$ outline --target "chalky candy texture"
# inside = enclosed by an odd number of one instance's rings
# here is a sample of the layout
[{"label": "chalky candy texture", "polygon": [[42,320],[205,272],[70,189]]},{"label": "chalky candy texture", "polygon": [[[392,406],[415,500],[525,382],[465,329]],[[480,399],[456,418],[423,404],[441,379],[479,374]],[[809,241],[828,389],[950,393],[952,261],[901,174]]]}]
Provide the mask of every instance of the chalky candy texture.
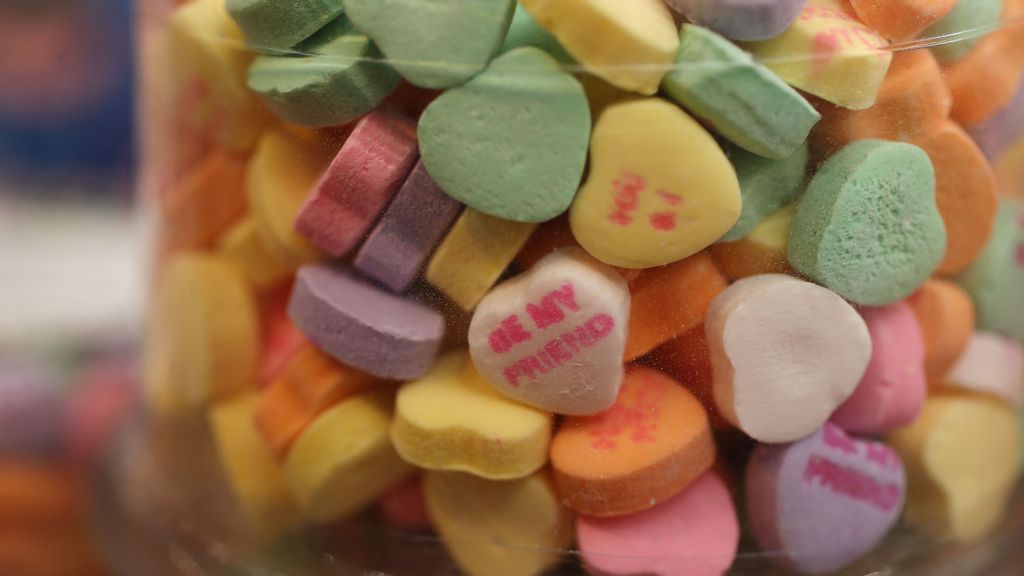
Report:
[{"label": "chalky candy texture", "polygon": [[581,415],[594,414],[610,407],[618,394],[623,372],[621,360],[625,344],[630,308],[630,294],[625,281],[612,269],[595,261],[580,250],[556,252],[542,259],[528,272],[495,288],[479,304],[471,322],[468,337],[474,364],[498,391],[521,402],[558,414]]},{"label": "chalky candy texture", "polygon": [[866,140],[849,145],[827,161],[812,180],[798,207],[792,227],[789,249],[790,261],[794,268],[849,300],[863,305],[884,305],[907,297],[930,276],[942,260],[946,246],[946,231],[936,205],[934,171],[928,156],[917,146],[900,143]]},{"label": "chalky candy texture", "polygon": [[310,265],[299,270],[289,305],[289,316],[298,328],[317,346],[340,361],[380,377],[404,380],[423,376],[432,365],[444,333],[444,321],[440,314],[430,308],[396,297],[355,278],[346,270],[325,265]]},{"label": "chalky candy texture", "polygon": [[661,576],[720,576],[726,573],[735,557],[739,541],[739,526],[731,494],[723,481],[710,471],[677,495],[643,512],[615,518],[591,518],[582,516],[577,519],[577,540],[585,563],[601,574],[617,575],[654,574]]},{"label": "chalky candy texture", "polygon": [[226,0],[226,8],[245,34],[247,44],[257,50],[291,48],[312,35],[338,16],[342,11],[341,0],[287,0],[283,2],[276,0]]},{"label": "chalky candy texture", "polygon": [[915,37],[925,29],[942,19],[958,4],[958,0],[850,0],[850,3],[860,20],[890,40],[897,42],[907,41]]},{"label": "chalky candy texture", "polygon": [[1004,200],[1001,206],[994,231],[986,249],[958,280],[971,296],[976,308],[979,328],[1009,336],[1019,341],[1024,341],[1024,306],[1020,305],[1024,290],[1024,201],[1014,200]]},{"label": "chalky candy texture", "polygon": [[955,7],[946,16],[923,32],[922,36],[926,38],[942,38],[954,35],[955,41],[932,47],[932,51],[941,62],[948,63],[964,57],[978,44],[980,31],[999,25],[1005,0],[958,0]]},{"label": "chalky candy texture", "polygon": [[445,88],[463,83],[484,68],[500,47],[509,27],[515,4],[515,0],[446,0],[423,2],[404,0],[341,0],[347,17],[376,43],[394,68],[414,85],[429,88]]},{"label": "chalky candy texture", "polygon": [[906,488],[906,478],[903,464],[898,454],[882,443],[852,439],[836,426],[827,423],[819,432],[794,444],[780,445],[760,445],[752,455],[746,471],[746,499],[751,526],[761,548],[792,569],[805,574],[826,574],[843,568],[874,548],[890,530],[902,512]]},{"label": "chalky candy texture", "polygon": [[433,252],[462,210],[462,204],[444,193],[428,173],[421,160],[416,165],[355,257],[354,267],[396,292],[404,291],[419,274],[428,256]]},{"label": "chalky candy texture", "polygon": [[291,123],[308,126],[328,126],[345,124],[365,114],[374,108],[398,86],[400,76],[381,60],[377,48],[364,36],[359,34],[345,17],[339,17],[296,48],[295,53],[276,55],[262,55],[255,60],[249,70],[248,87],[263,96],[268,105],[280,116]]},{"label": "chalky candy texture", "polygon": [[511,51],[494,60],[486,70],[466,84],[447,91],[429,105],[420,118],[419,133],[422,158],[428,171],[446,193],[483,213],[518,222],[539,222],[555,218],[569,207],[582,177],[590,134],[589,106],[581,85],[541,49],[527,47]]},{"label": "chalky candy texture", "polygon": [[807,0],[667,0],[668,5],[681,13],[694,23],[708,28],[726,37],[737,40],[765,40],[779,35],[790,26],[800,13]]},{"label": "chalky candy texture", "polygon": [[66,409],[58,392],[54,388],[51,376],[43,367],[10,359],[0,360],[0,423],[0,454],[52,454],[66,445]]},{"label": "chalky candy texture", "polygon": [[989,160],[994,162],[1017,143],[1024,132],[1024,78],[1023,76],[1012,101],[998,113],[990,119],[970,127],[968,131]]},{"label": "chalky candy texture", "polygon": [[353,249],[364,237],[411,170],[417,158],[415,127],[412,121],[385,108],[373,111],[358,122],[352,133],[306,200],[295,222],[295,229],[332,256],[341,257]]},{"label": "chalky candy texture", "polygon": [[504,53],[520,47],[531,46],[542,49],[561,63],[566,64],[574,63],[573,58],[568,54],[551,33],[537,25],[537,24],[521,4],[517,3],[511,24],[500,51]]},{"label": "chalky candy texture", "polygon": [[949,370],[966,348],[975,329],[975,309],[970,297],[959,285],[947,280],[930,279],[907,300],[914,311],[920,325],[925,347],[925,369],[929,384],[939,385]]},{"label": "chalky candy texture", "polygon": [[749,234],[765,219],[787,206],[804,190],[808,164],[808,147],[803,143],[790,156],[781,160],[771,160],[738,149],[730,151],[730,159],[736,170],[742,198],[742,209],[739,219],[730,231],[721,238],[724,243],[741,239]]},{"label": "chalky candy texture", "polygon": [[1024,406],[1024,349],[1021,344],[998,335],[984,332],[976,332],[972,337],[966,349],[953,366],[945,379],[945,383],[951,386],[976,392],[991,394],[1019,408]]},{"label": "chalky candy texture", "polygon": [[701,27],[688,24],[683,26],[675,68],[666,75],[663,84],[666,93],[696,116],[704,120],[717,132],[739,146],[756,154],[775,159],[787,158],[805,141],[810,131],[821,117],[806,99],[776,76],[772,71],[753,61],[750,55],[715,33]]}]

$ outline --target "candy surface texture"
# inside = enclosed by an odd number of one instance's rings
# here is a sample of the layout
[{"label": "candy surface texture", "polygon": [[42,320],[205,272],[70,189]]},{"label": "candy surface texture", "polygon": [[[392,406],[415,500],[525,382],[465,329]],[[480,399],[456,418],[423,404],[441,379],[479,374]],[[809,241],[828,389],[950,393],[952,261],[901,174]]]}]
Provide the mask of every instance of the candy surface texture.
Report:
[{"label": "candy surface texture", "polygon": [[726,37],[737,40],[764,40],[777,36],[787,29],[799,15],[807,0],[667,0],[668,5],[681,13],[694,23],[708,28]]}]

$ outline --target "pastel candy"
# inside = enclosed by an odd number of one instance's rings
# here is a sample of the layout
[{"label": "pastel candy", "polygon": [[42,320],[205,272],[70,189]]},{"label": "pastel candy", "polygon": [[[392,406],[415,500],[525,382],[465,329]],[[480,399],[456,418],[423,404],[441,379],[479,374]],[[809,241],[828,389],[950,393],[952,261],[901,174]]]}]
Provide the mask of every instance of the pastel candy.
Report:
[{"label": "pastel candy", "polygon": [[724,235],[736,222],[741,210],[741,196],[735,171],[714,139],[693,118],[664,100],[649,98],[610,105],[598,120],[592,137],[590,175],[577,196],[569,213],[573,235],[590,254],[608,264],[625,268],[647,268],[674,262],[695,254]]},{"label": "pastel candy", "polygon": [[356,255],[353,263],[356,269],[380,282],[397,293],[405,290],[421,272],[425,262],[437,247],[462,210],[461,204],[443,192],[430,176],[421,161],[415,166]]},{"label": "pastel candy", "polygon": [[255,300],[249,286],[241,272],[225,258],[206,254],[185,252],[174,255],[161,272],[144,357],[143,386],[152,404],[162,411],[195,409],[232,396],[255,385],[259,348],[259,327]]},{"label": "pastel candy", "polygon": [[461,570],[470,576],[537,576],[558,562],[561,550],[567,548],[572,540],[571,516],[561,506],[548,477],[540,473],[519,480],[492,481],[461,473],[429,472],[424,476],[424,488],[429,514],[444,544]]},{"label": "pastel candy", "polygon": [[746,500],[751,527],[761,548],[779,562],[802,574],[828,574],[846,567],[874,548],[895,524],[902,511],[907,490],[906,474],[899,455],[883,443],[852,439],[832,423],[827,425],[810,437],[792,444],[758,446],[751,457],[746,470]]},{"label": "pastel candy", "polygon": [[906,298],[933,273],[944,256],[947,234],[935,202],[935,178],[931,162],[920,148],[907,144],[869,140],[851,144],[829,159],[814,176],[798,207],[792,226],[789,248],[789,259],[795,269],[852,301],[863,305],[883,305]]},{"label": "pastel candy", "polygon": [[891,41],[901,42],[913,39],[928,27],[942,19],[958,4],[958,0],[889,0],[885,1],[869,0],[849,0],[859,19]]},{"label": "pastel candy", "polygon": [[580,516],[576,522],[577,541],[585,563],[598,573],[611,575],[656,574],[660,576],[723,576],[733,563],[739,543],[739,526],[731,494],[723,481],[715,473],[708,472],[678,494],[643,512],[612,518],[591,518]]},{"label": "pastel candy", "polygon": [[790,442],[805,437],[818,429],[853,392],[868,366],[872,351],[870,335],[864,321],[849,304],[828,289],[787,276],[771,274],[746,278],[733,284],[716,298],[708,312],[705,328],[713,367],[715,404],[725,419],[758,441],[770,443]]},{"label": "pastel candy", "polygon": [[977,30],[997,26],[1000,22],[1005,0],[958,0],[953,8],[940,20],[924,31],[922,36],[928,38],[949,38],[952,34],[956,41],[942,43],[930,48],[940,62],[948,63],[966,56],[979,42],[978,34],[971,34]]},{"label": "pastel candy", "polygon": [[553,424],[551,415],[513,401],[497,393],[477,372],[466,353],[456,352],[442,358],[423,379],[403,385],[397,397],[395,418],[391,431],[392,443],[404,460],[421,468],[433,470],[462,471],[493,480],[505,480],[526,477],[545,465]]},{"label": "pastel candy", "polygon": [[329,126],[345,124],[369,112],[394,90],[401,78],[381,60],[377,48],[364,36],[358,33],[345,17],[339,17],[296,47],[295,52],[260,55],[249,68],[248,85],[251,90],[260,94],[273,111],[290,123],[306,126]]},{"label": "pastel candy", "polygon": [[1024,307],[1020,306],[1021,296],[1024,291],[1024,202],[1017,200],[1004,200],[1001,205],[994,230],[988,245],[980,256],[957,280],[970,295],[975,304],[979,329],[1003,334],[1019,341],[1024,341]]},{"label": "pastel candy", "polygon": [[951,117],[967,129],[990,119],[1012,102],[1017,88],[1024,77],[1024,68],[1020,64],[1019,50],[1015,50],[1021,40],[1013,35],[1015,27],[1008,26],[1001,30],[979,37],[977,46],[962,58],[943,67],[944,77],[953,97],[953,107]]},{"label": "pastel candy", "polygon": [[990,119],[972,126],[968,131],[989,160],[994,162],[999,159],[1019,141],[1021,135],[1024,131],[1024,75],[1019,83],[1012,101]]},{"label": "pastel candy", "polygon": [[715,448],[705,410],[693,394],[670,378],[649,368],[632,367],[627,370],[621,393],[612,408],[596,416],[567,418],[555,435],[551,445],[550,457],[559,493],[564,503],[581,514],[593,517],[622,516],[646,510],[677,494],[709,470],[715,459]]},{"label": "pastel candy", "polygon": [[529,271],[498,286],[480,302],[470,323],[468,339],[473,362],[487,380],[502,394],[549,412],[574,415],[594,414],[610,407],[617,396],[622,377],[622,358],[629,318],[630,296],[626,283],[615,271],[593,260],[579,249],[556,252],[542,259]]},{"label": "pastel candy", "polygon": [[295,46],[315,33],[337,17],[342,11],[341,0],[289,0],[286,10],[278,3],[271,0],[226,0],[226,8],[245,34],[247,44],[252,48],[259,51],[269,51],[268,49],[286,49]]},{"label": "pastel candy", "polygon": [[844,0],[808,0],[794,24],[776,38],[744,45],[756,58],[792,86],[844,108],[859,110],[872,107],[892,58],[892,53],[884,49],[887,44],[885,40],[854,17]]},{"label": "pastel candy", "polygon": [[767,217],[746,236],[737,241],[717,243],[711,246],[709,251],[716,265],[726,278],[733,281],[747,277],[762,274],[773,274],[792,273],[788,263],[789,234],[796,207],[795,202]]},{"label": "pastel candy", "polygon": [[1018,430],[1018,415],[1012,408],[999,400],[975,395],[929,397],[920,416],[912,425],[897,432],[888,441],[902,456],[907,465],[909,489],[906,515],[909,522],[937,535],[959,542],[972,542],[983,538],[994,530],[1005,513],[1008,500],[1016,486],[1021,458],[1021,442]]},{"label": "pastel candy", "polygon": [[692,22],[735,40],[765,40],[779,35],[789,27],[800,14],[806,0],[667,0],[667,4],[685,16]]},{"label": "pastel candy", "polygon": [[779,160],[770,160],[738,149],[731,151],[730,158],[738,177],[742,199],[742,209],[739,219],[729,232],[720,239],[725,243],[741,239],[751,233],[763,220],[789,205],[804,190],[808,165],[808,149],[806,145],[800,145],[789,157]]},{"label": "pastel candy", "polygon": [[382,378],[410,379],[422,376],[432,365],[444,333],[444,321],[438,312],[419,304],[397,297],[355,278],[348,270],[326,265],[308,265],[299,270],[288,307],[289,316],[298,328],[319,348],[341,362]]},{"label": "pastel candy", "polygon": [[682,29],[675,68],[664,77],[663,86],[666,93],[724,137],[746,150],[768,158],[781,159],[791,156],[806,139],[810,131],[821,117],[805,98],[786,84],[771,71],[753,60],[750,55],[724,38],[704,28],[686,23]]},{"label": "pastel candy", "polygon": [[410,120],[385,108],[379,108],[360,120],[332,162],[308,196],[295,221],[295,229],[332,257],[345,256],[362,240],[404,180],[416,161],[417,155],[415,124]]},{"label": "pastel candy", "polygon": [[993,395],[1019,408],[1024,407],[1024,349],[1021,344],[998,335],[984,332],[976,332],[972,337],[966,349],[947,374],[944,381],[947,385],[954,388]]},{"label": "pastel candy", "polygon": [[282,260],[264,241],[260,235],[258,226],[252,217],[247,217],[230,228],[219,242],[218,251],[242,270],[251,285],[257,290],[268,289],[285,281],[293,270],[291,264]]},{"label": "pastel candy", "polygon": [[833,414],[831,421],[851,433],[879,435],[909,424],[917,417],[924,403],[927,391],[924,344],[920,326],[912,309],[905,301],[880,308],[864,308],[860,312],[868,328],[872,342],[872,355],[866,371],[855,391]]},{"label": "pastel candy", "polygon": [[66,424],[67,409],[52,380],[53,376],[42,366],[12,359],[0,360],[0,419],[3,423],[0,433],[0,454],[15,457],[19,455],[37,456],[59,453],[69,439]]},{"label": "pastel candy", "polygon": [[568,53],[583,65],[586,70],[625,90],[651,95],[656,92],[664,74],[670,69],[678,47],[678,33],[671,14],[661,0],[521,0],[521,4],[541,27],[551,32]]},{"label": "pastel candy", "polygon": [[383,521],[390,526],[408,532],[426,532],[432,529],[432,524],[428,514],[422,480],[419,475],[412,475],[401,483],[395,486],[381,496],[375,508]]},{"label": "pastel candy", "polygon": [[941,384],[949,370],[967,347],[975,328],[975,315],[974,306],[968,294],[956,284],[947,280],[930,279],[908,299],[921,328],[925,349],[925,369],[929,384],[934,385]]},{"label": "pastel candy", "polygon": [[448,90],[430,104],[419,120],[419,137],[423,161],[429,173],[446,193],[478,211],[505,219],[523,222],[539,222],[551,219],[564,212],[572,201],[583,173],[590,130],[589,108],[582,87],[570,74],[561,70],[555,60],[540,49],[527,47],[510,51],[495,59],[487,69],[464,85]]},{"label": "pastel candy", "polygon": [[253,526],[266,534],[299,526],[300,517],[298,509],[288,490],[283,470],[263,441],[254,423],[254,417],[258,400],[255,393],[250,392],[228,402],[218,404],[209,411],[208,418],[224,472],[234,493]]},{"label": "pastel candy", "polygon": [[430,259],[425,276],[426,280],[445,294],[464,310],[471,311],[497,281],[536,228],[535,224],[519,223],[492,217],[467,207],[458,219]]},{"label": "pastel candy", "polygon": [[445,0],[438,2],[409,2],[405,0],[341,0],[348,18],[374,41],[398,72],[414,85],[429,88],[445,88],[463,83],[482,70],[499,49],[509,27],[515,4],[514,0]]},{"label": "pastel candy", "polygon": [[165,194],[161,194],[159,199],[161,244],[168,249],[207,249],[217,242],[233,224],[243,216],[246,210],[246,165],[243,159],[221,151],[217,151],[210,154],[189,171]]},{"label": "pastel candy", "polygon": [[325,412],[296,440],[285,462],[286,479],[291,492],[309,520],[320,523],[342,519],[370,504],[411,472],[411,468],[395,452],[389,439],[393,395],[388,389],[354,397],[340,403]]},{"label": "pastel candy", "polygon": [[546,30],[540,27],[521,4],[517,3],[508,32],[500,49],[502,53],[521,47],[532,46],[543,50],[560,62],[567,64],[575,63],[572,57],[568,55],[559,43],[557,39]]}]

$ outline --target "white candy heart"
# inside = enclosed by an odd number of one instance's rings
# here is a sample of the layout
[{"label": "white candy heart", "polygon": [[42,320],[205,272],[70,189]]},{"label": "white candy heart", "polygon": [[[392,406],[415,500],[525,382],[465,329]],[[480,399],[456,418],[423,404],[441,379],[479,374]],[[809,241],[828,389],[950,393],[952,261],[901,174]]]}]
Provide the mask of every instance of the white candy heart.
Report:
[{"label": "white candy heart", "polygon": [[627,284],[618,273],[577,249],[567,249],[553,253],[539,261],[530,271],[497,287],[480,302],[472,319],[468,337],[471,356],[477,369],[502,393],[520,401],[553,413],[571,415],[590,415],[606,410],[615,402],[623,376],[622,360],[630,309],[630,295]]}]

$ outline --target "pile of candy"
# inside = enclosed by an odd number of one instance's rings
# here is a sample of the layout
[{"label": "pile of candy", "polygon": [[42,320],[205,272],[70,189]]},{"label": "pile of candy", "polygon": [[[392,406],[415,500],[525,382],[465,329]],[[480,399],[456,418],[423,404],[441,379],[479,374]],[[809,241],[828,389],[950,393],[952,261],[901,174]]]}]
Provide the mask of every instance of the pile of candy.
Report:
[{"label": "pile of candy", "polygon": [[798,573],[823,574],[848,567],[876,547],[902,518],[923,532],[972,543],[996,530],[1020,471],[1019,411],[1024,390],[1024,26],[998,26],[1024,14],[1021,0],[255,0],[191,0],[170,8],[166,27],[144,29],[142,74],[149,90],[145,185],[159,207],[160,249],[144,377],[155,414],[207,411],[226,477],[254,525],[267,535],[366,514],[407,531],[435,531],[466,574],[531,576],[545,571],[573,547],[594,574],[720,575],[734,563],[742,524],[771,559]]}]

